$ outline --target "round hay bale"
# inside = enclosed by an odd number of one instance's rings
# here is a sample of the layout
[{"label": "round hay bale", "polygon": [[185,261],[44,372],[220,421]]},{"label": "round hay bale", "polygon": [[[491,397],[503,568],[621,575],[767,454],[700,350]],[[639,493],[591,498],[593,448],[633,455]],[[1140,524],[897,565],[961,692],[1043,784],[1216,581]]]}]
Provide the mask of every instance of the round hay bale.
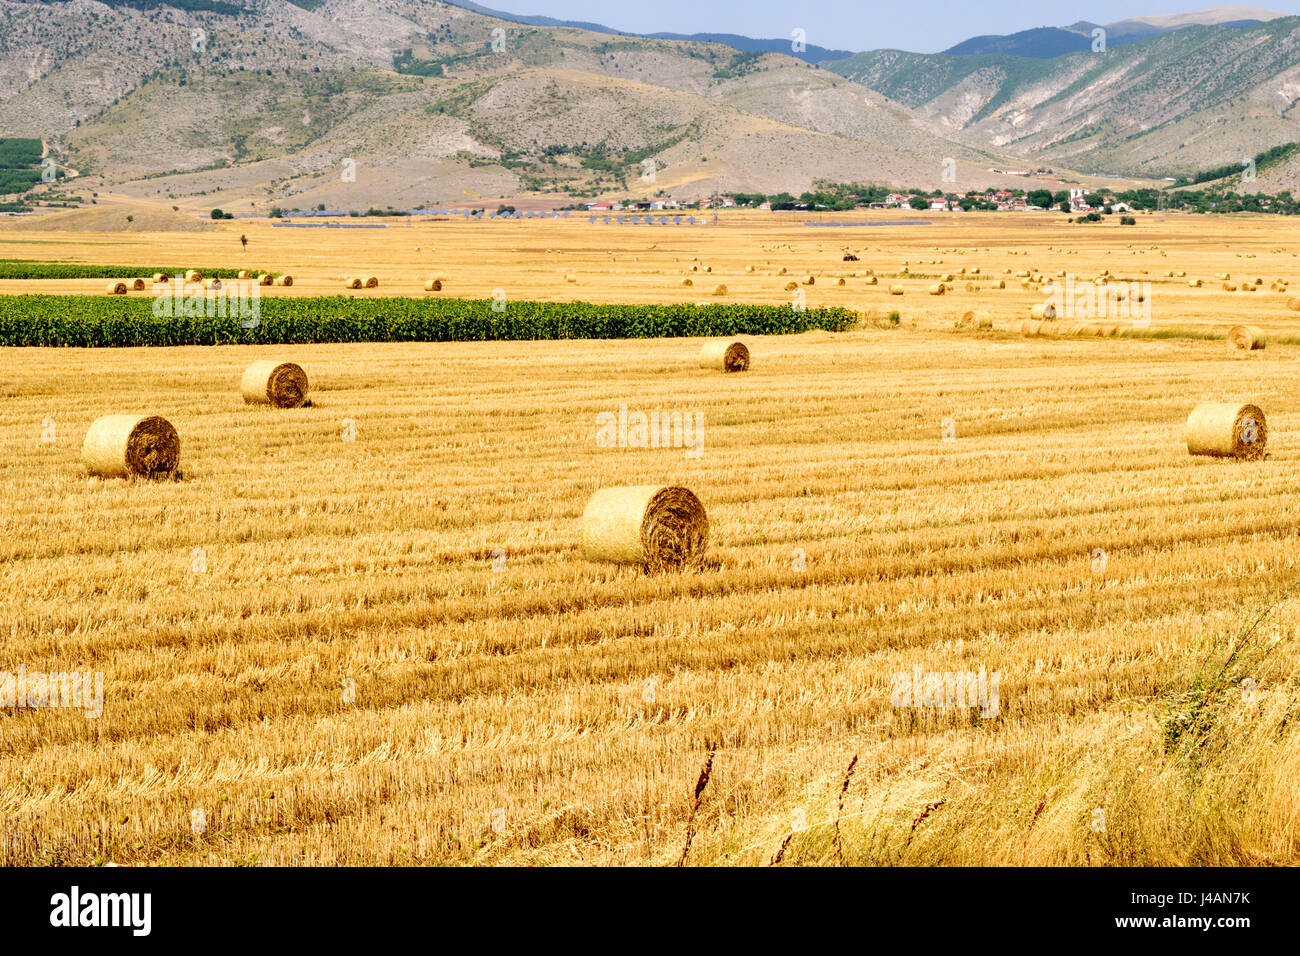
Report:
[{"label": "round hay bale", "polygon": [[180,444],[177,431],[166,419],[156,416],[117,414],[100,417],[91,424],[83,443],[83,461],[90,474],[102,477],[165,477],[174,474],[178,468]]},{"label": "round hay bale", "polygon": [[571,273],[565,273],[564,280],[566,283],[575,284],[578,282],[577,276]]},{"label": "round hay bale", "polygon": [[870,286],[874,286],[878,284],[878,278],[874,276],[871,276],[865,279],[865,284]]},{"label": "round hay bale", "polygon": [[971,310],[964,313],[960,320],[960,324],[964,327],[971,327],[977,329],[991,329],[993,324],[991,315],[987,311],[981,310]]},{"label": "round hay bale", "polygon": [[714,288],[711,294],[715,296],[724,296],[728,294],[728,290],[726,284],[717,284]]},{"label": "round hay bale", "polygon": [[697,497],[685,487],[644,485],[603,488],[594,494],[584,509],[581,528],[581,553],[586,560],[640,565],[648,570],[678,570],[698,565],[707,549],[709,524],[705,509]]},{"label": "round hay bale", "polygon": [[1266,345],[1266,335],[1259,327],[1247,325],[1237,325],[1230,328],[1227,334],[1227,340],[1229,345],[1234,348],[1244,350],[1264,349]]},{"label": "round hay bale", "polygon": [[1030,310],[1031,318],[1038,320],[1053,320],[1057,317],[1055,307],[1051,302],[1033,305]]},{"label": "round hay bale", "polygon": [[747,264],[744,271],[747,273],[754,273],[754,266],[751,264]]},{"label": "round hay bale", "polygon": [[240,270],[237,275],[237,278],[241,280],[246,280],[251,278],[251,273],[247,270]]},{"label": "round hay bale", "polygon": [[358,289],[362,288],[362,280],[358,277],[351,276],[344,279],[344,287],[347,289]]},{"label": "round hay bale", "polygon": [[951,273],[947,273],[942,276],[942,282],[947,283],[955,281],[955,276]]},{"label": "round hay bale", "polygon": [[157,284],[167,283],[169,281],[169,277],[163,273],[154,273],[152,277],[154,283]]},{"label": "round hay bale", "polygon": [[943,283],[937,283],[930,286],[928,290],[929,294],[934,296],[943,295],[947,289]]},{"label": "round hay bale", "polygon": [[144,291],[146,287],[146,281],[142,278],[136,278],[130,281],[130,289],[133,291]]},{"label": "round hay bale", "polygon": [[1202,285],[1202,281],[1199,279],[1190,279],[1187,284],[1189,287],[1196,288],[1200,288]]},{"label": "round hay bale", "polygon": [[786,283],[784,287],[784,291],[793,291],[799,288],[798,283],[793,281],[791,281]]},{"label": "round hay bale", "polygon": [[[441,291],[443,287],[443,280],[437,278],[428,280],[424,284],[425,291]],[[685,284],[690,284],[690,280],[685,280]]]},{"label": "round hay bale", "polygon": [[750,364],[750,354],[746,345],[738,340],[721,339],[707,341],[702,347],[699,358],[700,368],[719,370],[729,373],[747,371]]},{"label": "round hay bale", "polygon": [[1258,406],[1251,404],[1221,403],[1202,403],[1194,408],[1188,418],[1186,428],[1186,442],[1190,454],[1237,458],[1243,460],[1256,460],[1264,457],[1267,443],[1267,427],[1264,414]]},{"label": "round hay bale", "polygon": [[281,276],[274,281],[276,286],[288,287],[294,285],[294,280],[292,276],[288,274]]},{"label": "round hay bale", "polygon": [[258,282],[259,286],[271,286],[273,283],[273,279],[271,275],[267,274],[263,274],[258,277]]},{"label": "round hay bale", "polygon": [[681,283],[682,286],[693,286],[693,281],[689,278],[684,278]]},{"label": "round hay bale", "polygon": [[711,266],[705,266],[702,270],[706,273],[710,273],[713,271],[712,270]]},{"label": "round hay bale", "polygon": [[204,280],[203,285],[204,289],[216,290],[220,290],[225,287],[220,279],[214,278],[215,279]]},{"label": "round hay bale", "polygon": [[999,279],[993,284],[993,288],[1000,289],[1006,289],[1006,284],[1004,280]]},{"label": "round hay bale", "polygon": [[846,283],[844,277],[840,277],[836,279],[835,286],[840,287],[845,286]]},{"label": "round hay bale", "polygon": [[1287,299],[1286,305],[1289,310],[1294,311],[1300,311],[1300,298],[1292,297]]},{"label": "round hay bale", "polygon": [[1186,270],[1177,270],[1173,273],[1175,277],[1186,277]]},{"label": "round hay bale", "polygon": [[787,271],[786,267],[780,267],[777,273],[779,275],[786,275]]},{"label": "round hay bale", "polygon": [[1231,292],[1236,291],[1238,287],[1235,283],[1225,282],[1222,286],[1223,291]]},{"label": "round hay bale", "polygon": [[365,278],[364,285],[365,288],[377,288],[379,285],[379,281],[376,276],[370,275]]},{"label": "round hay bale", "polygon": [[889,288],[889,294],[899,296],[904,295],[905,291],[904,287],[900,285],[891,285]]},{"label": "round hay bale", "polygon": [[816,280],[814,275],[808,275],[802,280],[802,284],[807,285],[814,285]]},{"label": "round hay bale", "polygon": [[308,390],[308,379],[303,369],[297,364],[264,359],[248,366],[241,379],[240,391],[247,404],[268,404],[277,408],[297,408],[305,403]]},{"label": "round hay bale", "polygon": [[204,279],[202,273],[196,270],[187,270],[185,273],[185,281],[195,283],[200,282]]},{"label": "round hay bale", "polygon": [[126,282],[122,281],[113,281],[106,284],[106,293],[110,295],[125,295],[128,290]]}]

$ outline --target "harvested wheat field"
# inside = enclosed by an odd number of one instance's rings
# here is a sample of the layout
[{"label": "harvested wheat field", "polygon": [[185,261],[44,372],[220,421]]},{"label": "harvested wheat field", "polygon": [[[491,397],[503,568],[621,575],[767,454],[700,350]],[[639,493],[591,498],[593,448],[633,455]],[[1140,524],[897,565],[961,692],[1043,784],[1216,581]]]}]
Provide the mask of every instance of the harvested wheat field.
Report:
[{"label": "harvested wheat field", "polygon": [[[0,864],[1292,864],[1300,862],[1300,755],[1295,520],[1300,504],[1300,319],[1279,293],[1229,294],[1164,272],[1296,278],[1287,220],[1143,219],[1138,227],[1035,226],[1004,216],[939,217],[926,229],[808,229],[743,215],[692,231],[554,223],[434,223],[293,244],[260,224],[166,237],[80,236],[76,262],[244,269],[230,236],[250,234],[247,268],[295,276],[266,296],[340,295],[345,275],[377,275],[379,287],[347,295],[416,295],[437,274],[452,297],[690,303],[724,280],[734,302],[789,303],[784,274],[828,280],[803,287],[808,306],[845,305],[865,317],[855,331],[742,336],[754,360],[744,375],[700,367],[705,339],[2,349],[0,580],[8,668],[103,674],[102,715],[65,707],[0,707]],[[1013,331],[1045,289],[992,289],[994,275],[1064,271],[1151,283],[1152,323],[1108,322],[1105,337],[1064,314],[1029,339]],[[165,417],[180,445],[163,479],[89,476],[82,451],[90,424],[109,414]],[[637,554],[635,523],[655,487],[689,491],[690,560],[660,571],[597,558]],[[1238,458],[1189,453],[1188,416],[1204,402],[1259,409],[1250,435],[1214,435],[1230,449],[1259,440]],[[300,365],[310,405],[248,404],[240,380],[255,362]],[[583,511],[602,489],[627,488],[614,549],[583,548]],[[0,233],[0,257],[74,261],[58,234]],[[0,292],[104,293],[104,279],[0,280]],[[1265,330],[1266,350],[1230,349],[1223,337],[1237,323]],[[638,442],[632,413],[687,422]],[[682,288],[681,278],[700,262],[713,271],[709,287]],[[968,279],[933,299],[924,290],[965,267]]]},{"label": "harvested wheat field", "polygon": [[[714,752],[686,862],[1013,863],[1283,863],[1297,860],[1296,622],[1294,531],[1300,391],[1293,347],[1245,355],[1208,342],[968,338],[903,330],[749,338],[755,362],[744,376],[698,369],[701,340],[25,351],[3,350],[7,398],[0,428],[5,646],[29,670],[103,671],[103,716],[60,709],[5,711],[2,863],[673,863],[682,856],[696,777]],[[701,568],[672,574],[582,560],[582,509],[600,487],[654,483],[690,488],[708,511],[709,547]],[[180,434],[183,480],[155,481],[87,478],[79,450],[87,426],[108,408],[164,412]],[[1269,414],[1269,459],[1244,462],[1188,456],[1182,428],[1196,403],[1246,395]],[[619,406],[703,414],[703,452],[597,446],[595,416]],[[899,680],[915,671],[1000,673],[995,709],[895,706]],[[249,361],[289,356],[312,378],[312,408],[245,405],[238,384]],[[835,808],[852,757],[858,757],[841,810]]]}]

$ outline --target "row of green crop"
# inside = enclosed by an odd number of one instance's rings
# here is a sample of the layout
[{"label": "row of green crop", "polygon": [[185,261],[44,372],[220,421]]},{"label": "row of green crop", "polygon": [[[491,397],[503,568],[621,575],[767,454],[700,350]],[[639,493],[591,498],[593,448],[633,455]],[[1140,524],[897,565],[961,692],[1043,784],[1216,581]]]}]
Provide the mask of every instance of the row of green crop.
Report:
[{"label": "row of green crop", "polygon": [[[174,267],[105,265],[53,262],[13,259],[0,259],[0,279],[63,279],[148,277],[158,272],[171,276],[184,273],[193,267],[178,268]],[[237,268],[221,268],[209,269],[199,268],[205,278],[235,278],[241,270]]]},{"label": "row of green crop", "polygon": [[[645,338],[796,333],[813,329],[843,331],[857,323],[857,314],[842,308],[807,308],[735,304],[621,305],[511,301],[498,312],[492,300],[328,297],[312,298],[263,298],[253,304],[255,315],[241,314],[236,296],[231,295],[226,315],[155,316],[152,297],[24,296],[0,297],[0,346],[54,346],[99,347],[202,345],[242,343],[307,343]],[[190,308],[215,304],[216,299],[189,299]]]}]

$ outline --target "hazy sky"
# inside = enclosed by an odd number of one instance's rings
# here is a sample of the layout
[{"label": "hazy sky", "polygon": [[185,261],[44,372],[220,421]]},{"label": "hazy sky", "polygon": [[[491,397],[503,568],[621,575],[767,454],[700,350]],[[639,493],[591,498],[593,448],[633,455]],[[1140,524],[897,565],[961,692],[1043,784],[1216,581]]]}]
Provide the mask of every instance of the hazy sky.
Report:
[{"label": "hazy sky", "polygon": [[[886,3],[863,0],[810,0],[798,4],[785,0],[732,0],[723,3],[706,0],[637,0],[615,3],[604,0],[478,0],[483,6],[516,14],[537,14],[563,19],[588,21],[631,32],[731,32],[757,37],[787,38],[796,27],[805,29],[808,43],[834,49],[898,48],[918,52],[938,52],[974,35],[1009,33],[1040,26],[1065,26],[1081,20],[1104,24],[1136,16],[1187,12],[1217,5],[1203,0],[1182,3],[1157,0],[981,0],[966,5],[959,0],[908,0]],[[1257,4],[1261,7],[1293,15],[1300,13],[1300,0]]]}]

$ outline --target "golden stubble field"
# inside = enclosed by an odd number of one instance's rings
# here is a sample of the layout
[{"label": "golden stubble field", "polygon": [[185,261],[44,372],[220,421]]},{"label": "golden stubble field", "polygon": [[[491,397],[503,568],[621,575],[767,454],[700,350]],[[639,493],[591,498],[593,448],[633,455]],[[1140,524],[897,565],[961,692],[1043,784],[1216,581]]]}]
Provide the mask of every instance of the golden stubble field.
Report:
[{"label": "golden stubble field", "polygon": [[[750,338],[752,370],[728,377],[696,368],[699,340],[0,351],[1,669],[102,671],[103,716],[64,709],[0,710],[0,862],[7,864],[676,863],[693,831],[687,863],[1296,863],[1300,823],[1295,516],[1300,505],[1300,347],[1233,354],[1222,341],[1027,338],[942,331],[952,298],[828,292],[827,302],[901,309],[901,328]],[[578,518],[597,487],[650,482],[685,484],[701,497],[713,522],[710,560],[700,571],[667,576],[582,561]],[[184,481],[159,483],[89,479],[80,465],[80,440],[95,416],[131,409],[165,414],[181,432]],[[1156,243],[1189,270],[1286,276],[1294,228],[1283,221],[1171,221]],[[1270,458],[1241,464],[1187,456],[1181,427],[1199,400],[1253,399],[1269,414]],[[78,248],[8,244],[3,257],[225,266],[214,237],[81,237]],[[736,270],[770,246],[794,245],[806,271],[839,270],[811,253],[839,251],[836,230],[765,231],[742,220],[672,249]],[[450,223],[437,245],[478,280],[547,299],[566,294],[543,252],[516,255],[471,231],[454,249]],[[1120,247],[1053,259],[1044,251],[1074,232],[1024,225],[982,243],[1002,252],[931,255],[987,268],[1028,248],[1038,269],[1080,262],[1124,276],[1166,262]],[[619,408],[702,413],[704,450],[600,448],[595,416]],[[898,674],[999,673],[997,715],[967,708],[894,705]],[[302,363],[313,381],[313,407],[281,412],[241,404],[238,377],[249,361],[280,356]],[[1206,312],[1153,313],[1157,327],[1226,323],[1229,303],[1277,334],[1294,328],[1278,296],[1183,289],[1180,302],[1206,291]],[[381,276],[401,270],[340,231],[306,230],[314,244],[259,265],[313,277],[348,271],[323,261],[348,252]],[[890,241],[889,252],[845,267],[918,261],[924,227],[852,231],[858,251]],[[589,298],[640,301],[656,280],[617,253]],[[592,227],[531,227],[554,248]],[[711,773],[692,818],[696,781],[712,752]],[[673,233],[621,227],[663,245]],[[1153,237],[1144,224],[1104,236]],[[965,221],[940,234],[952,249]]]},{"label": "golden stubble field", "polygon": [[[0,228],[0,259],[42,259],[130,266],[262,269],[294,275],[294,287],[261,289],[264,296],[430,296],[633,303],[668,302],[792,303],[788,282],[797,282],[807,306],[837,305],[865,312],[899,310],[905,323],[946,330],[968,309],[986,309],[1000,326],[1029,317],[1029,306],[1044,301],[1043,283],[1022,287],[1034,274],[1059,281],[1061,272],[1089,281],[1108,269],[1112,279],[1151,283],[1151,326],[1222,331],[1243,321],[1276,335],[1300,327],[1300,313],[1285,308],[1294,293],[1272,291],[1275,280],[1300,281],[1300,226],[1281,217],[1138,216],[1138,225],[1069,224],[1057,215],[889,212],[767,214],[726,211],[717,225],[667,226],[589,224],[587,214],[573,212],[569,219],[466,222],[457,218],[427,223],[405,218],[382,219],[383,229],[273,227],[267,220],[236,220],[202,233],[42,233]],[[104,294],[104,279],[30,281],[0,279],[0,295],[28,292]],[[807,227],[802,222],[886,222],[891,220],[930,222],[929,226]],[[373,274],[381,280],[379,289],[345,290],[344,277]],[[445,280],[441,293],[425,293],[423,283],[432,277]],[[944,296],[930,296],[927,290],[951,273]],[[889,295],[889,285],[903,285],[904,296]],[[1224,291],[1222,273],[1239,291]],[[719,283],[727,287],[726,296],[712,295]],[[858,261],[843,262],[845,251],[858,255]],[[1190,289],[1188,280],[1200,278],[1204,286]]]}]

